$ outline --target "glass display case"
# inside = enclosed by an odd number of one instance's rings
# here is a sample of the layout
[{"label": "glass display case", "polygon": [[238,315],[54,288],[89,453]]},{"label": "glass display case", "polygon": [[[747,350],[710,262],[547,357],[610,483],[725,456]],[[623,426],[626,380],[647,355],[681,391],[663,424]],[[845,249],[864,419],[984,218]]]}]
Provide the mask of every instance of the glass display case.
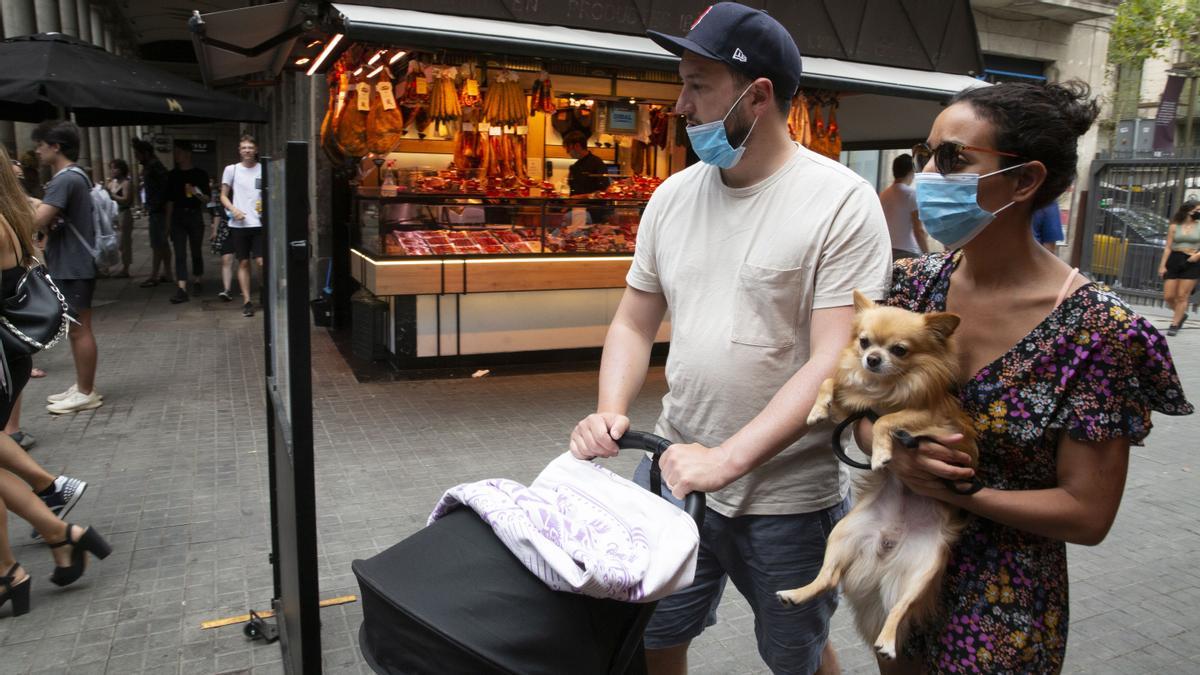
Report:
[{"label": "glass display case", "polygon": [[633,254],[639,220],[646,203],[644,199],[607,199],[548,196],[495,196],[461,193],[457,194],[406,194],[395,196],[356,196],[353,224],[355,248],[375,259],[448,257],[582,255],[616,255]]}]

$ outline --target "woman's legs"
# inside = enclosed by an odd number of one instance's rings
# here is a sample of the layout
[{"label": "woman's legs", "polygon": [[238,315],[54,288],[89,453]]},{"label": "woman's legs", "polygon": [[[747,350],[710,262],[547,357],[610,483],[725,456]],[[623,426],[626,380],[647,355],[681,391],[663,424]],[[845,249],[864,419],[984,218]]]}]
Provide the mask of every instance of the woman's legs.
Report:
[{"label": "woman's legs", "polygon": [[[19,478],[9,471],[0,469],[0,502],[19,517],[31,524],[38,533],[48,542],[56,543],[65,540],[68,526],[54,514],[37,495],[30,490]],[[70,559],[70,546],[51,549],[57,564],[68,564]],[[0,555],[7,554],[11,559],[11,551],[0,551]],[[64,551],[66,555],[60,555],[60,551]]]},{"label": "woman's legs", "polygon": [[31,493],[37,499],[36,493],[43,491],[54,483],[56,477],[46,471],[7,434],[0,434],[0,469],[14,474],[26,483],[33,489]]},{"label": "woman's legs", "polygon": [[1179,279],[1177,280],[1170,280],[1175,282],[1175,301],[1173,306],[1174,312],[1172,321],[1172,325],[1181,326],[1184,316],[1187,312],[1190,297],[1197,284],[1198,279]]},{"label": "woman's legs", "polygon": [[223,289],[227,294],[231,294],[233,277],[234,254],[230,253],[222,255],[222,275]]}]

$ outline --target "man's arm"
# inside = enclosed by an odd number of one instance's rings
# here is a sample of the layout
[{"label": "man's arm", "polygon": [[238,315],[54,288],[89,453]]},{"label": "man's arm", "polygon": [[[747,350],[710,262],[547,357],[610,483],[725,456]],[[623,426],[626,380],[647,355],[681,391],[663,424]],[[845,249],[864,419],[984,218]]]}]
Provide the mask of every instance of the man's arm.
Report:
[{"label": "man's arm", "polygon": [[661,463],[664,479],[676,497],[681,499],[692,491],[712,492],[723,488],[767,461],[807,433],[806,419],[822,382],[834,373],[841,352],[849,339],[854,310],[850,305],[813,310],[810,324],[810,357],[807,363],[795,373],[773,397],[766,407],[750,422],[717,448],[706,448],[697,444],[674,445],[662,457]]},{"label": "man's arm", "polygon": [[627,412],[629,404],[636,396],[644,383],[653,342],[667,309],[665,295],[627,287],[607,334],[603,350],[599,379],[599,394],[597,412],[579,422],[571,435],[570,450],[578,459],[615,456],[619,451],[613,437],[619,438],[628,428]]},{"label": "man's arm", "polygon": [[926,233],[920,220],[918,211],[914,210],[910,215],[913,231],[913,235],[921,252],[926,254],[929,253]]},{"label": "man's arm", "polygon": [[46,231],[52,229],[50,226],[60,214],[60,208],[41,201],[36,208],[34,225],[35,229]]}]

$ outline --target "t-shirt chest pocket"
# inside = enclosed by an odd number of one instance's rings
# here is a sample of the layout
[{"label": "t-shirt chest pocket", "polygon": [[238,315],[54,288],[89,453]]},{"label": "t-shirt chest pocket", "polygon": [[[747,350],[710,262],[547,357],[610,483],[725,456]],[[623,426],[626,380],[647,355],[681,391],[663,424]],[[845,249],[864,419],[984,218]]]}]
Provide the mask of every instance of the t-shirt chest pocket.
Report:
[{"label": "t-shirt chest pocket", "polygon": [[771,348],[786,348],[795,345],[802,301],[804,268],[775,269],[744,263],[739,270],[734,293],[734,308],[730,340],[740,344]]}]

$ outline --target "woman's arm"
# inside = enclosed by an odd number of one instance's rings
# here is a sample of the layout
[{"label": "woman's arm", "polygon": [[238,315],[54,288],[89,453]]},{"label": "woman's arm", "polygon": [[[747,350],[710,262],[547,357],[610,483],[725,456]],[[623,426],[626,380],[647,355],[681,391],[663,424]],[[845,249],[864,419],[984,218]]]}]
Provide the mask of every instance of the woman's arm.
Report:
[{"label": "woman's arm", "polygon": [[959,495],[945,486],[940,477],[960,479],[962,468],[942,461],[949,449],[938,443],[923,442],[918,450],[895,447],[890,469],[915,492],[947,502],[1002,524],[1048,538],[1084,545],[1095,545],[1104,540],[1116,516],[1126,481],[1130,443],[1126,437],[1099,442],[1082,442],[1071,439],[1064,433],[1060,439],[1057,454],[1057,487],[1037,490],[1005,490],[986,488],[971,496]]},{"label": "woman's arm", "polygon": [[1164,275],[1166,271],[1166,263],[1172,251],[1173,243],[1173,237],[1175,230],[1175,223],[1170,223],[1168,228],[1164,251],[1160,263],[1160,275]]}]

